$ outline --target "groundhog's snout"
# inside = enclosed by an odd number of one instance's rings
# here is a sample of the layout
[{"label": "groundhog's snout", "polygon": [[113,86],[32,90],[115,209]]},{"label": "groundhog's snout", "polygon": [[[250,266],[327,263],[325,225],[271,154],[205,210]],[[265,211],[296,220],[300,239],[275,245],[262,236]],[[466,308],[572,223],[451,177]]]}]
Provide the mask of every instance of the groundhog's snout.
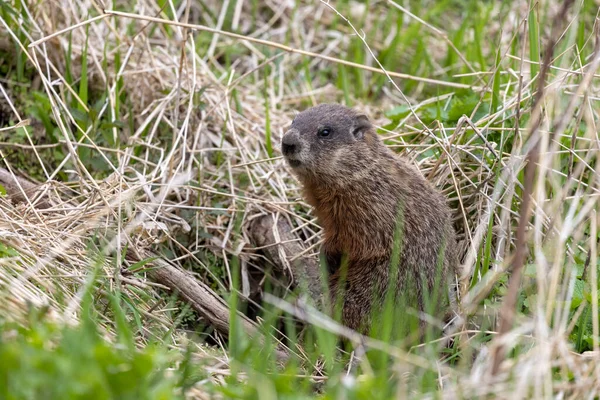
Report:
[{"label": "groundhog's snout", "polygon": [[287,157],[295,155],[299,150],[300,146],[300,142],[299,133],[296,129],[291,129],[286,132],[282,139],[282,150],[283,154]]},{"label": "groundhog's snout", "polygon": [[293,168],[297,168],[301,166],[306,156],[304,148],[300,134],[297,129],[290,129],[283,136],[281,144],[282,152],[288,164]]}]

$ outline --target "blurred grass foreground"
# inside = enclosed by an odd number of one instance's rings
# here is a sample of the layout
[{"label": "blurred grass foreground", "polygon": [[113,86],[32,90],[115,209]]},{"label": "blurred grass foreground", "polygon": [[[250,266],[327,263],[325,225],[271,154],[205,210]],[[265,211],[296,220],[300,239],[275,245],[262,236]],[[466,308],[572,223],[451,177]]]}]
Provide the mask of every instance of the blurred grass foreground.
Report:
[{"label": "blurred grass foreground", "polygon": [[[596,0],[401,1],[115,0],[0,1],[0,399],[148,399],[195,398],[249,399],[530,398],[591,399],[600,397],[600,352],[598,248],[600,45]],[[455,278],[461,308],[453,326],[442,335],[418,341],[392,337],[364,338],[323,315],[296,294],[297,262],[318,264],[320,227],[280,154],[279,139],[297,112],[323,102],[340,102],[369,114],[385,144],[411,161],[449,199],[460,241],[461,267]],[[252,224],[266,214],[280,221],[274,245],[256,246]]]}]

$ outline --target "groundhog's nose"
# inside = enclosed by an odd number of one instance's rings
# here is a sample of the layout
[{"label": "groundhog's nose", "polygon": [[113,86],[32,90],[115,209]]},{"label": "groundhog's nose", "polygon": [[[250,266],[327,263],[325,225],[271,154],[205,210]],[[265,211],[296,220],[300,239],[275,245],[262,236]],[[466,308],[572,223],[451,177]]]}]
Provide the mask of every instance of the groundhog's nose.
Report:
[{"label": "groundhog's nose", "polygon": [[297,152],[299,145],[299,132],[295,129],[291,129],[282,137],[282,151],[284,155],[291,155]]}]

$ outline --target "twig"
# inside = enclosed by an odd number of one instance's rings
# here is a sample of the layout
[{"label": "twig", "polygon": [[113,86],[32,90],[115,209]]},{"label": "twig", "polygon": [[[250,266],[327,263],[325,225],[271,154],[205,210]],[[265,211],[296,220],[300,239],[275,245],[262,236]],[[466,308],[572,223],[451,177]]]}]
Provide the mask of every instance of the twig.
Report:
[{"label": "twig", "polygon": [[73,30],[103,19],[108,17],[108,14],[103,14],[78,23],[56,32],[37,40],[31,43],[28,47],[32,48],[53,38],[69,32]]}]

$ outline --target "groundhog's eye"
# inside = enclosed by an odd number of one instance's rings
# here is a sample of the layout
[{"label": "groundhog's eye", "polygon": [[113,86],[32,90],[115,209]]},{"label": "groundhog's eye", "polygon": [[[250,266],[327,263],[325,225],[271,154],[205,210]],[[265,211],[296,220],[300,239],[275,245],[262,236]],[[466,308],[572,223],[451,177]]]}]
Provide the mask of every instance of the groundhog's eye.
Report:
[{"label": "groundhog's eye", "polygon": [[318,134],[321,137],[326,137],[330,135],[332,131],[331,128],[328,128],[327,127],[319,129]]}]

